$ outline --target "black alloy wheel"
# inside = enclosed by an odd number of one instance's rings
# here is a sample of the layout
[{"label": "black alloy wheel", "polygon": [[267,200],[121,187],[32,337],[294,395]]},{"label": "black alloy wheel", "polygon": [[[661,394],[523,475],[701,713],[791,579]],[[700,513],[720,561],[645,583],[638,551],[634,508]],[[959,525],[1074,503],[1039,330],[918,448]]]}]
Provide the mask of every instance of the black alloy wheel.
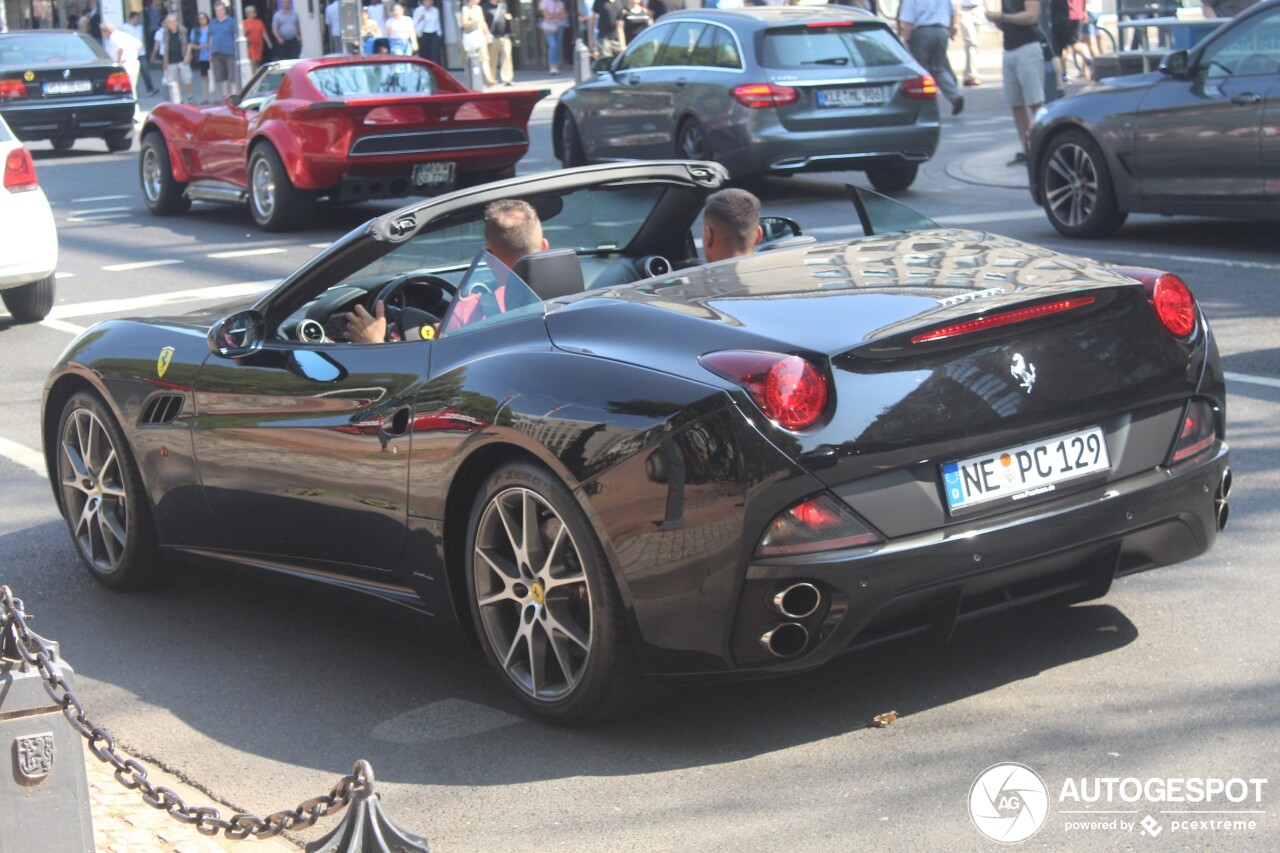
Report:
[{"label": "black alloy wheel", "polygon": [[683,159],[700,160],[715,160],[712,148],[706,133],[701,124],[695,118],[689,117],[682,121],[677,132],[676,145],[676,156]]},{"label": "black alloy wheel", "polygon": [[561,163],[566,168],[571,168],[586,165],[586,158],[577,124],[571,113],[566,110],[560,128],[561,140]]}]

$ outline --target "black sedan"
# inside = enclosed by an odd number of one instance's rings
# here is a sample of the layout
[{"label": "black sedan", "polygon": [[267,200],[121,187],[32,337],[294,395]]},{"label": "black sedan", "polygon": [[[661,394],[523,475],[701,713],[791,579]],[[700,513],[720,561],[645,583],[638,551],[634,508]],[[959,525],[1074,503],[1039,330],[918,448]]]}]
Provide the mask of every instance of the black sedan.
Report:
[{"label": "black sedan", "polygon": [[110,152],[127,150],[131,146],[136,102],[128,73],[109,58],[102,46],[79,32],[42,30],[0,33],[0,113],[18,138],[24,141],[49,140],[55,149],[69,149],[80,138],[102,138]]},{"label": "black sedan", "polygon": [[[792,235],[752,255],[705,264],[691,233],[704,198],[728,177],[715,163],[670,161],[590,167],[516,179],[438,197],[377,218],[334,243],[251,305],[177,317],[107,321],[83,333],[56,364],[45,387],[42,430],[50,480],[81,560],[100,582],[123,588],[157,577],[169,559],[231,564],[360,594],[476,638],[507,687],[537,716],[570,722],[632,709],[656,682],[794,672],[871,643],[923,632],[946,638],[955,623],[1040,598],[1075,602],[1103,595],[1115,577],[1189,559],[1209,549],[1225,521],[1229,484],[1224,378],[1211,331],[1183,281],[1152,269],[1115,269],[981,232],[933,227],[824,243]],[[554,248],[505,268],[480,248],[484,204],[519,196],[539,210]],[[380,299],[390,306],[389,343],[340,343],[344,313]],[[866,230],[902,208],[882,197],[854,195]]]},{"label": "black sedan", "polygon": [[1130,212],[1254,219],[1280,219],[1280,135],[1275,117],[1280,109],[1280,3],[1273,0],[1246,10],[1191,49],[1168,53],[1157,72],[1106,79],[1076,95],[1047,104],[1030,130],[1031,192],[1057,230],[1070,237],[1097,237],[1115,233]]},{"label": "black sedan", "polygon": [[841,6],[755,7],[733,10],[699,10],[666,15],[637,36],[617,58],[599,60],[596,76],[563,94],[552,123],[554,151],[566,167],[607,160],[681,157],[718,161],[735,177],[841,170],[863,170],[874,187],[885,193],[907,188],[937,147],[939,135],[936,82],[916,62],[884,21],[860,10]]}]

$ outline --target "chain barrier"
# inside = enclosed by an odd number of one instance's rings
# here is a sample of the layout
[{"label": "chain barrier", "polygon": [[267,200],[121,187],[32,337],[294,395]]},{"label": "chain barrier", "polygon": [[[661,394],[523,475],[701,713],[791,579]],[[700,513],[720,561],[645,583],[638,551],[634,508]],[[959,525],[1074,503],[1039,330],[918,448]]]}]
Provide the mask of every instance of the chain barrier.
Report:
[{"label": "chain barrier", "polygon": [[236,813],[224,819],[218,809],[206,806],[189,807],[173,789],[152,784],[144,767],[135,760],[122,758],[117,752],[111,735],[89,719],[82,705],[54,665],[59,655],[46,640],[29,629],[22,601],[14,597],[8,586],[0,586],[0,657],[12,657],[39,671],[45,689],[75,730],[86,739],[90,751],[100,760],[114,767],[116,780],[127,789],[139,791],[141,799],[151,807],[165,811],[178,821],[195,827],[202,835],[215,836],[221,831],[227,839],[269,838],[287,830],[304,829],[348,806],[354,798],[364,799],[372,796],[373,772],[366,760],[357,761],[353,774],[342,777],[327,794],[307,800],[290,810],[283,810],[262,818],[246,813]]}]

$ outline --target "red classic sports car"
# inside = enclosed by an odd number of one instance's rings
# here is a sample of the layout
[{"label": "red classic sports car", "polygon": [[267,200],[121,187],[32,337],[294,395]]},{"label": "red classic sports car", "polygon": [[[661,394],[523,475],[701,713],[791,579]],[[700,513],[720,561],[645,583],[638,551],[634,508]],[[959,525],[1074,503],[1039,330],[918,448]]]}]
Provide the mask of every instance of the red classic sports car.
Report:
[{"label": "red classic sports car", "polygon": [[186,212],[192,199],[248,204],[255,221],[269,232],[299,227],[308,223],[320,195],[340,202],[434,194],[510,176],[530,145],[526,126],[533,107],[546,91],[471,92],[446,71],[423,59],[395,56],[332,57],[265,64],[240,93],[211,108],[164,102],[150,113],[141,134],[140,181],[144,202],[155,216]]}]

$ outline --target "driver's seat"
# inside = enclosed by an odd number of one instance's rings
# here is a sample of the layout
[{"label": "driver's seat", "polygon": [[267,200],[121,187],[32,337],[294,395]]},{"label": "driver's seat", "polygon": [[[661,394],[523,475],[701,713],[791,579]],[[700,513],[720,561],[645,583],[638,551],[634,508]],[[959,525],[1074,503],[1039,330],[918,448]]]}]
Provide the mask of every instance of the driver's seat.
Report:
[{"label": "driver's seat", "polygon": [[552,249],[525,255],[516,262],[513,271],[543,302],[585,291],[583,274],[576,252],[572,249]]}]

